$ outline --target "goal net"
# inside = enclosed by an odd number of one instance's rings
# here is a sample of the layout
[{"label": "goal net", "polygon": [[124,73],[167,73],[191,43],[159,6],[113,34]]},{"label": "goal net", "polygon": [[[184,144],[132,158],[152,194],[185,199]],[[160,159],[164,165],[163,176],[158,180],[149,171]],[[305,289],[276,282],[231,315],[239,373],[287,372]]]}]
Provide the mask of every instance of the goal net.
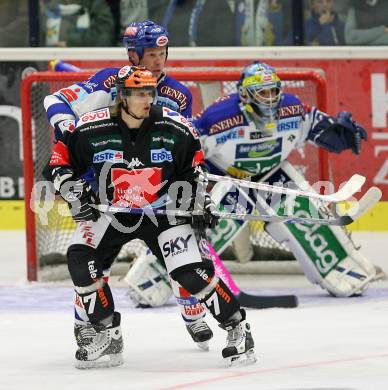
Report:
[{"label": "goal net", "polygon": [[[27,260],[28,280],[43,280],[61,278],[59,264],[66,264],[65,256],[75,225],[68,213],[66,204],[59,199],[47,199],[45,191],[32,191],[43,180],[42,171],[50,156],[53,140],[53,132],[49,125],[43,105],[44,97],[75,82],[84,80],[91,75],[87,72],[68,73],[44,72],[35,72],[22,81],[22,100],[23,136],[27,242]],[[195,115],[221,95],[236,92],[236,85],[240,75],[240,69],[224,68],[216,69],[183,68],[185,70],[171,69],[169,74],[186,85],[193,94],[193,114]],[[326,111],[326,86],[322,71],[315,69],[280,69],[278,73],[283,83],[284,90],[298,96],[305,104],[319,107],[322,111]],[[301,169],[311,183],[328,179],[328,167],[326,154],[312,145],[307,145],[304,150],[294,151],[289,160]],[[255,222],[250,225],[251,239],[255,247],[255,253],[261,253],[265,259],[293,258],[286,246],[277,243],[264,231],[262,223]],[[124,246],[119,256],[119,260],[132,259],[144,250],[144,243],[135,240]]]}]

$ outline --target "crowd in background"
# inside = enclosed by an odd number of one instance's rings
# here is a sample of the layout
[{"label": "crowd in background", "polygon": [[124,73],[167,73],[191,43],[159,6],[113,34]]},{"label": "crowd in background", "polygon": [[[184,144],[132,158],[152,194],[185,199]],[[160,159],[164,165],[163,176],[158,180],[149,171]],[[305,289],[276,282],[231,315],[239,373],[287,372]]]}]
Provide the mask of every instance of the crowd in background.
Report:
[{"label": "crowd in background", "polygon": [[[90,46],[116,46],[121,44],[121,35],[128,23],[150,19],[166,27],[170,33],[170,46],[275,46],[296,44],[295,35],[299,34],[299,44],[310,45],[388,45],[388,1],[380,0],[306,0],[298,2],[291,0],[39,0],[39,6],[36,17],[39,23],[39,46],[65,47]],[[0,47],[21,47],[30,45],[29,15],[31,14],[26,0],[2,0],[0,6]],[[296,19],[292,7],[302,6],[302,20]],[[295,20],[299,25],[295,27]],[[303,29],[297,28],[303,25]]]}]

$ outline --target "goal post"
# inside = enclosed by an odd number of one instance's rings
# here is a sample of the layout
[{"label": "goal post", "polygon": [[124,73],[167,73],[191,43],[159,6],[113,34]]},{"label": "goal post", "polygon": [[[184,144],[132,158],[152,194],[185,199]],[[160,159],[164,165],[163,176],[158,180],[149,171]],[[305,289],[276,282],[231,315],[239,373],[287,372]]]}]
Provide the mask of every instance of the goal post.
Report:
[{"label": "goal post", "polygon": [[[35,281],[39,279],[40,272],[46,263],[50,263],[50,259],[56,255],[64,256],[69,241],[75,226],[70,216],[64,216],[57,211],[64,208],[61,200],[54,200],[54,207],[47,215],[48,225],[43,225],[37,214],[33,211],[42,200],[38,198],[33,189],[37,182],[43,180],[42,171],[50,156],[53,139],[53,133],[49,125],[43,105],[43,100],[45,96],[69,85],[86,79],[90,76],[91,72],[34,72],[22,80],[21,93],[21,99],[23,130],[23,140],[25,203],[27,250],[27,277],[29,281]],[[236,91],[236,84],[241,74],[241,69],[215,68],[208,69],[202,68],[185,68],[180,69],[174,68],[168,74],[186,85],[191,91],[193,95],[193,113],[197,114],[204,108],[216,97]],[[321,69],[284,69],[280,68],[276,71],[283,83],[284,90],[298,95],[303,103],[316,106],[323,111],[327,111],[327,95],[325,78]],[[305,167],[308,179],[312,182],[329,179],[328,155],[321,149],[309,145],[304,157],[296,153],[292,158],[294,163]],[[259,231],[253,241],[259,245],[264,242]],[[276,247],[276,243],[270,241],[269,248]]]}]

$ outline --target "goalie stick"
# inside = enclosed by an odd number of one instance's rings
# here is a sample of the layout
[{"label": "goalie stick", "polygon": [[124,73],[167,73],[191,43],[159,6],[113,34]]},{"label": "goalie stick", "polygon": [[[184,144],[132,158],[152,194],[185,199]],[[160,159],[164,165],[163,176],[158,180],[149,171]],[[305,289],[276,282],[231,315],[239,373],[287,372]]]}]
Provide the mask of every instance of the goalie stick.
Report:
[{"label": "goalie stick", "polygon": [[[234,219],[246,221],[255,221],[260,220],[266,222],[278,222],[301,223],[344,226],[352,223],[372,207],[380,200],[382,193],[380,189],[376,187],[371,187],[357,202],[355,206],[358,209],[354,212],[350,211],[341,215],[332,210],[334,214],[326,218],[304,217],[285,215],[277,215],[273,209],[267,208],[274,214],[256,214],[234,213],[219,211],[214,211],[212,215],[226,219]],[[96,208],[100,211],[106,213],[123,213],[152,215],[156,216],[189,217],[196,214],[202,214],[198,211],[189,211],[169,209],[162,209],[149,207],[141,208],[132,208],[119,206],[101,205],[95,205],[91,204],[90,206]]]},{"label": "goalie stick", "polygon": [[275,193],[287,195],[307,197],[311,199],[315,199],[330,203],[338,203],[347,200],[358,191],[359,191],[367,179],[363,176],[355,173],[336,193],[324,195],[314,192],[288,188],[286,187],[275,186],[263,183],[233,178],[228,176],[222,176],[204,173],[200,173],[200,177],[206,184],[206,181],[223,182],[228,182],[233,183],[240,187],[250,188],[271,193]]}]

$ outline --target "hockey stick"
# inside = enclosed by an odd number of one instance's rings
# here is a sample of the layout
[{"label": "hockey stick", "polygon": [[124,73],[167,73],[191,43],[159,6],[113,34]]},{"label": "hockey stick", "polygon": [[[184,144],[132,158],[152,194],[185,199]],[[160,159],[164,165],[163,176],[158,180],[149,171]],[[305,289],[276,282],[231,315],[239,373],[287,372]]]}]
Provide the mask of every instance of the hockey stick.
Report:
[{"label": "hockey stick", "polygon": [[237,298],[242,306],[249,308],[259,309],[274,308],[276,307],[281,308],[294,308],[298,306],[298,298],[294,295],[265,296],[246,294],[238,288],[229,272],[209,242],[208,243],[208,247],[213,258],[213,262],[215,267],[216,273],[225,283]]},{"label": "hockey stick", "polygon": [[314,192],[288,188],[287,187],[273,186],[268,184],[257,182],[252,182],[247,180],[243,180],[230,177],[204,173],[201,173],[200,176],[204,182],[208,181],[221,182],[230,182],[235,184],[240,187],[250,188],[271,193],[275,193],[296,196],[308,197],[308,198],[320,200],[329,203],[336,203],[347,200],[359,190],[367,179],[363,176],[358,174],[353,175],[338,191],[332,194],[324,195]]},{"label": "hockey stick", "polygon": [[[357,202],[357,211],[353,213],[346,213],[340,215],[334,211],[334,215],[326,218],[302,217],[283,215],[277,215],[273,210],[268,207],[268,209],[273,211],[273,214],[259,214],[231,213],[220,211],[214,211],[213,214],[219,218],[230,219],[234,219],[246,221],[251,221],[278,222],[299,223],[344,226],[353,222],[379,201],[382,195],[381,189],[372,186]],[[100,211],[106,213],[111,213],[148,214],[158,216],[190,217],[196,213],[195,211],[172,210],[148,207],[144,208],[131,208],[119,206],[101,205],[89,205],[96,208]],[[251,183],[255,185],[260,183]]]}]

